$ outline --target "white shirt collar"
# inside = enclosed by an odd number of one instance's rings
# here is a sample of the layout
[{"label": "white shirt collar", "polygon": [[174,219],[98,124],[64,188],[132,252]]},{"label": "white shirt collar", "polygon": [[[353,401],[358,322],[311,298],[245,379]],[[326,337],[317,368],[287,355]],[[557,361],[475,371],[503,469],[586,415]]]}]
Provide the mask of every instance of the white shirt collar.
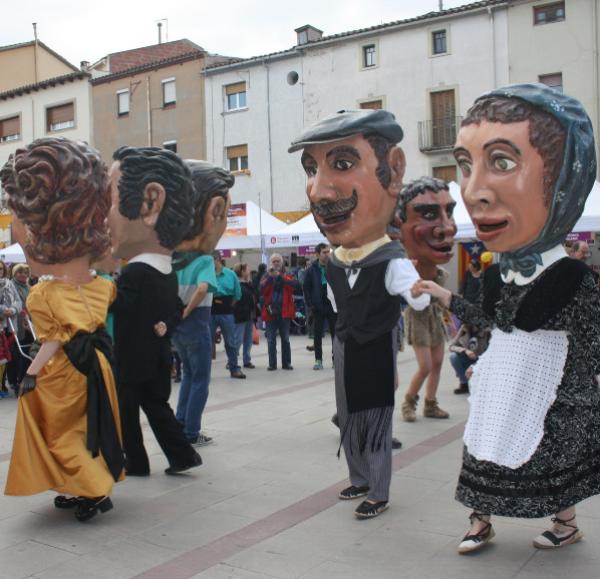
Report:
[{"label": "white shirt collar", "polygon": [[129,263],[143,263],[149,265],[163,274],[169,274],[172,272],[171,255],[160,254],[156,253],[142,253],[129,260]]},{"label": "white shirt collar", "polygon": [[519,286],[528,284],[538,277],[544,270],[557,261],[567,256],[566,252],[561,244],[560,244],[541,254],[542,265],[536,265],[536,270],[532,275],[527,277],[520,273],[510,269],[506,275],[500,274],[504,283],[509,283],[513,282]]}]

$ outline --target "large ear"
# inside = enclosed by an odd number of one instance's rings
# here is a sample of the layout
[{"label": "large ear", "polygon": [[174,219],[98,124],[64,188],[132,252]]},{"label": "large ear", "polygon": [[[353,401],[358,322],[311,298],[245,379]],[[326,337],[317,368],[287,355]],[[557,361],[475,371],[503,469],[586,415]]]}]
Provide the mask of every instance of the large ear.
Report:
[{"label": "large ear", "polygon": [[166,196],[166,192],[163,186],[155,181],[147,184],[144,189],[142,206],[140,212],[140,216],[144,224],[149,227],[155,228],[156,224],[164,206]]},{"label": "large ear", "polygon": [[203,226],[203,231],[210,232],[216,227],[222,225],[223,221],[227,219],[227,202],[222,196],[216,196],[211,198],[206,209]]},{"label": "large ear", "polygon": [[404,153],[401,147],[393,146],[388,153],[388,162],[391,172],[391,179],[388,191],[392,194],[397,197],[402,189],[403,179],[406,166],[406,161]]}]

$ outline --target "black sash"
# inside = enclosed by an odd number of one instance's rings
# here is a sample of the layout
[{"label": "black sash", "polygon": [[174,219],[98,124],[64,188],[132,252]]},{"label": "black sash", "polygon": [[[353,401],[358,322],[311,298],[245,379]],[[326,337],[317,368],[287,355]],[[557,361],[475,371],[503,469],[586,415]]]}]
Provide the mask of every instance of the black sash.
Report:
[{"label": "black sash", "polygon": [[102,352],[112,366],[113,359],[112,352],[112,340],[105,330],[97,330],[93,333],[83,332],[78,332],[63,348],[67,357],[76,369],[87,377],[87,448],[94,458],[98,456],[100,451],[115,481],[117,481],[124,467],[124,459],[122,447],[118,435],[111,404],[109,399],[96,350]]}]

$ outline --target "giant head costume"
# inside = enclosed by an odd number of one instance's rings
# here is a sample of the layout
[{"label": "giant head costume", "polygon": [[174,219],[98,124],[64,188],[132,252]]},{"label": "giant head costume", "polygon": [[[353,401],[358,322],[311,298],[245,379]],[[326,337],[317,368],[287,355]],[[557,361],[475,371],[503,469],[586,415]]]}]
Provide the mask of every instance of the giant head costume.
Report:
[{"label": "giant head costume", "polygon": [[581,215],[596,175],[596,159],[592,125],[580,102],[541,84],[510,85],[487,93],[477,99],[462,122],[454,153],[462,174],[461,190],[466,207],[475,225],[477,235],[486,245],[489,250],[501,253],[500,265],[502,273],[512,270],[530,277],[542,263],[541,254],[561,244]]},{"label": "giant head costume", "polygon": [[430,271],[438,265],[446,263],[451,259],[456,227],[452,214],[456,204],[452,198],[444,181],[431,177],[423,177],[408,184],[401,192],[395,224],[400,227],[400,236],[409,258],[417,260],[417,269],[422,276],[427,276],[426,271]]},{"label": "giant head costume", "polygon": [[110,194],[107,168],[96,151],[84,143],[61,138],[43,138],[34,141],[25,148],[18,149],[5,165],[1,173],[2,186],[7,197],[7,204],[13,216],[13,235],[22,246],[34,273],[38,275],[44,271],[44,265],[66,264],[77,258],[88,257],[91,261],[103,255],[109,247],[109,238],[106,220],[110,207]]},{"label": "giant head costume", "polygon": [[186,160],[185,162],[191,172],[194,190],[193,213],[193,223],[190,230],[178,247],[178,251],[187,252],[196,252],[209,255],[213,253],[219,240],[225,231],[227,223],[227,215],[230,204],[229,192],[235,181],[234,176],[228,171],[205,161],[195,160]]},{"label": "giant head costume", "polygon": [[113,256],[124,259],[130,259],[142,253],[157,253],[170,254],[186,237],[194,224],[194,191],[189,169],[176,154],[168,150],[151,147],[141,148],[123,147],[114,152],[114,162],[110,172],[111,184],[112,205],[109,216],[109,223]]},{"label": "giant head costume", "polygon": [[362,110],[358,111],[341,111],[316,123],[304,131],[291,145],[289,152],[303,149],[301,161],[307,176],[306,190],[316,223],[332,244],[350,248],[357,248],[383,237],[394,212],[402,185],[405,166],[404,153],[396,145],[403,137],[402,129],[391,113],[383,110]]}]

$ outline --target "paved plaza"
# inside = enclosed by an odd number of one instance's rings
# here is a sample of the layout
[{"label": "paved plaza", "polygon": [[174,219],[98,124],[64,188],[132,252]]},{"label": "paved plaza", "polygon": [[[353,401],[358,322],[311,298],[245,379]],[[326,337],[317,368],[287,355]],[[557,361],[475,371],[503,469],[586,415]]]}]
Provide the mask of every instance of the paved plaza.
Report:
[{"label": "paved plaza", "polygon": [[[247,371],[248,380],[232,380],[225,369],[226,357],[219,345],[203,428],[216,442],[200,450],[205,465],[187,474],[174,477],[163,474],[166,462],[147,424],[143,424],[153,471],[148,479],[129,479],[117,485],[113,497],[116,509],[85,524],[75,522],[72,513],[54,509],[52,493],[22,498],[0,496],[0,579],[35,578],[45,579],[152,578],[316,578],[439,578],[526,579],[543,578],[600,579],[600,497],[582,503],[578,519],[586,539],[559,552],[540,552],[531,547],[532,538],[549,525],[547,520],[495,519],[496,538],[490,547],[470,557],[456,555],[456,547],[467,527],[468,510],[454,501],[453,495],[461,458],[461,438],[468,405],[466,397],[451,394],[457,382],[446,360],[440,388],[440,405],[452,414],[449,420],[420,419],[414,424],[402,423],[396,410],[394,422],[395,435],[404,443],[404,449],[395,452],[390,509],[375,520],[357,521],[352,514],[357,502],[340,502],[336,493],[347,484],[345,460],[336,458],[338,433],[329,420],[334,410],[333,372],[330,362],[323,371],[312,371],[313,357],[306,349],[306,337],[292,337],[293,372],[267,372],[265,336],[252,353],[257,369]],[[16,400],[0,400],[0,484],[4,487],[15,418]],[[399,356],[400,393],[404,390],[417,364],[410,348]]]}]

